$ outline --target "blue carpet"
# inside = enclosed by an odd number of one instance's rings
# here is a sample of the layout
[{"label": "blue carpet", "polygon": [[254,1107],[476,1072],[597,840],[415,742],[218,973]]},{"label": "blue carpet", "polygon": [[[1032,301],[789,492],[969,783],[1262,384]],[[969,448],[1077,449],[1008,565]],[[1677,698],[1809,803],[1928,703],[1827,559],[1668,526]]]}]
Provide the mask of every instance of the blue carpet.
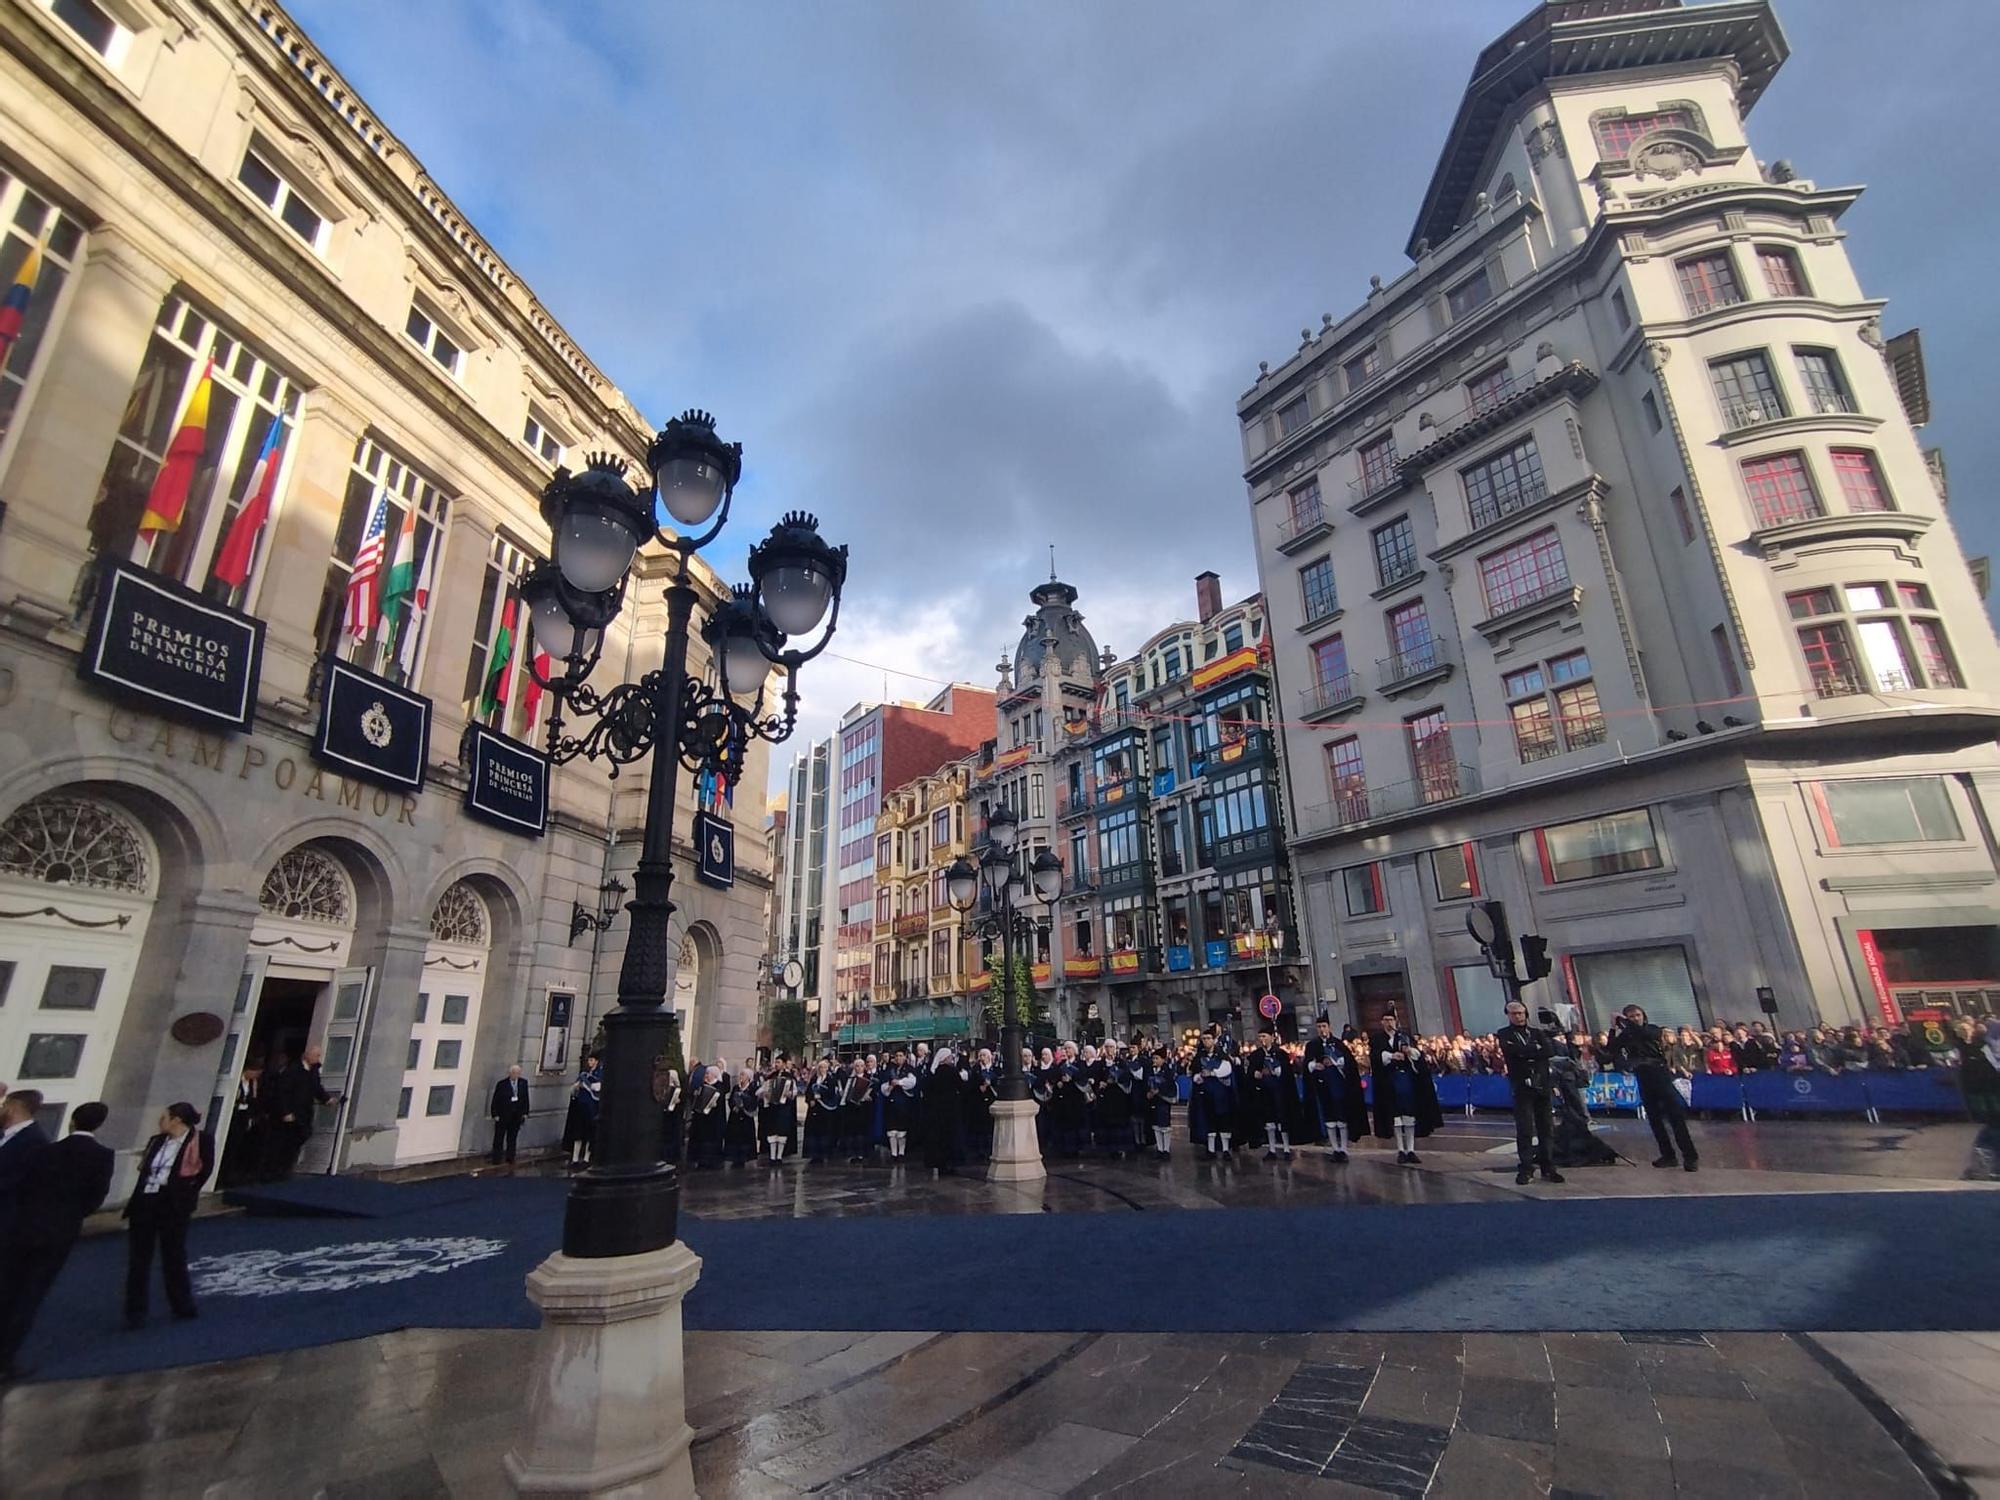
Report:
[{"label": "blue carpet", "polygon": [[392,1217],[486,1196],[492,1184],[469,1175],[454,1175],[413,1182],[395,1182],[361,1177],[316,1175],[290,1178],[280,1182],[227,1189],[222,1195],[225,1202],[255,1215],[326,1217]]},{"label": "blue carpet", "polygon": [[[705,1263],[684,1315],[690,1329],[1061,1331],[1559,1330],[2000,1329],[1988,1290],[1997,1201],[1985,1194],[1943,1192],[1115,1213],[704,1221],[683,1215],[684,1238]],[[118,1235],[84,1241],[45,1307],[21,1363],[36,1379],[99,1375],[278,1352],[413,1327],[534,1327],[538,1317],[522,1291],[525,1274],[559,1243],[565,1182],[463,1179],[477,1190],[382,1219],[235,1217],[196,1222],[190,1252],[211,1264],[197,1322],[172,1322],[155,1289],[153,1324],[132,1334],[118,1328],[125,1245]]]}]

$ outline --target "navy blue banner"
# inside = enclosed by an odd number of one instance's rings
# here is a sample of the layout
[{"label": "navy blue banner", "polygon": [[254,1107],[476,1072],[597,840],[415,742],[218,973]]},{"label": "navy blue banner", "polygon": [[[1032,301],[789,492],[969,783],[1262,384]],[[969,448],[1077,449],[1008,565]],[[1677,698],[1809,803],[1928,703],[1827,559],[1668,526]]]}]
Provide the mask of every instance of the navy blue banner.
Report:
[{"label": "navy blue banner", "polygon": [[695,875],[698,880],[715,887],[730,888],[734,878],[733,861],[734,833],[733,825],[708,813],[697,812],[694,817],[693,832],[697,855]]},{"label": "navy blue banner", "polygon": [[322,659],[321,712],[312,752],[315,759],[351,777],[411,792],[421,791],[426,779],[431,718],[430,700],[330,655]]},{"label": "navy blue banner", "polygon": [[163,715],[214,729],[248,731],[254,717],[264,629],[262,622],[221,605],[166,578],[126,562],[112,561],[102,566],[90,631],[77,665],[80,676]]},{"label": "navy blue banner", "polygon": [[468,727],[466,740],[468,779],[464,805],[470,816],[531,837],[542,837],[547,825],[550,764],[546,756],[527,745],[475,723]]}]

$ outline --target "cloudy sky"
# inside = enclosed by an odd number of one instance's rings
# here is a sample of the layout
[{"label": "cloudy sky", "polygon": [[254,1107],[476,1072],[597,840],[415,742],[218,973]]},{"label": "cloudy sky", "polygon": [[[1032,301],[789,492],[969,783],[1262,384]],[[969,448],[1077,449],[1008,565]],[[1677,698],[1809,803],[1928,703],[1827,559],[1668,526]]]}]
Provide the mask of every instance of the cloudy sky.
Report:
[{"label": "cloudy sky", "polygon": [[[808,508],[854,553],[837,660],[816,663],[805,686],[809,730],[821,733],[854,701],[928,696],[938,678],[988,682],[1054,546],[1098,640],[1122,653],[1192,607],[1192,575],[1214,567],[1232,599],[1256,588],[1233,407],[1262,359],[1281,360],[1324,312],[1342,316],[1402,265],[1401,249],[1475,53],[1527,10],[1526,0],[966,0],[682,0],[291,0],[313,37],[610,376],[655,420],[701,404],[747,449],[740,520],[712,560],[739,575],[743,547],[784,509]],[[2000,228],[1985,98],[2000,31],[1994,0],[1778,0],[1793,55],[1751,120],[1753,148],[1822,183],[1870,184],[1845,226],[1864,288],[1890,300],[1885,329],[1923,327],[1936,417],[1925,438],[1946,447],[1957,523],[1970,551],[2000,551],[1991,484],[2000,467],[2000,427],[1983,408],[2000,322],[1989,266]]]}]

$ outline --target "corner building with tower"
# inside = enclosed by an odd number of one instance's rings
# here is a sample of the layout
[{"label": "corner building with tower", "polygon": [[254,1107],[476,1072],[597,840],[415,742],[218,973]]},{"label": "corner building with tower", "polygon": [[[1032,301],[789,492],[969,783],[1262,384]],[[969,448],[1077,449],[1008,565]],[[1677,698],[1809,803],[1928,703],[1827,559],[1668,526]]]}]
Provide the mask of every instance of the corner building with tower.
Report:
[{"label": "corner building with tower", "polygon": [[[0,1081],[43,1092],[51,1118],[91,1097],[110,1104],[106,1143],[132,1151],[168,1102],[191,1100],[222,1127],[245,1061],[323,1046],[326,1087],[347,1100],[319,1117],[302,1171],[387,1166],[485,1148],[487,1094],[513,1062],[525,1068],[537,1106],[521,1144],[553,1143],[582,1053],[614,995],[628,922],[612,903],[602,932],[571,919],[616,881],[630,891],[651,764],[612,779],[586,762],[555,770],[539,752],[551,701],[534,679],[520,577],[549,544],[537,496],[556,471],[603,451],[640,465],[652,429],[277,5],[229,0],[72,4],[0,14],[0,282],[29,281],[27,313],[0,369]],[[752,1045],[768,871],[763,826],[766,750],[754,744],[739,787],[710,785],[678,819],[676,970],[669,996],[690,1053],[741,1058]],[[660,664],[669,560],[646,552],[604,645],[605,666],[633,679]],[[697,879],[692,832],[741,825],[731,884]],[[725,582],[697,561],[695,587],[712,606]],[[357,608],[355,576],[367,567],[377,582]]]},{"label": "corner building with tower", "polygon": [[1914,430],[1927,417],[1917,339],[1882,334],[1883,301],[1859,287],[1843,243],[1861,189],[1811,180],[1836,164],[1762,157],[1746,132],[1751,112],[1788,57],[1780,22],[1765,0],[1541,4],[1479,56],[1408,239],[1409,268],[1265,369],[1238,404],[1255,537],[1282,701],[1290,833],[1315,981],[1336,1018],[1369,1024],[1392,1002],[1426,1032],[1497,1027],[1503,997],[1463,923],[1474,898],[1502,899],[1515,932],[1547,936],[1556,970],[1538,995],[1594,1029],[1635,1000],[1663,1023],[1755,1018],[1767,999],[1780,1026],[1993,1014],[2000,999],[2000,898],[1991,830],[2000,775],[1995,637],[1946,513],[1941,473]]}]

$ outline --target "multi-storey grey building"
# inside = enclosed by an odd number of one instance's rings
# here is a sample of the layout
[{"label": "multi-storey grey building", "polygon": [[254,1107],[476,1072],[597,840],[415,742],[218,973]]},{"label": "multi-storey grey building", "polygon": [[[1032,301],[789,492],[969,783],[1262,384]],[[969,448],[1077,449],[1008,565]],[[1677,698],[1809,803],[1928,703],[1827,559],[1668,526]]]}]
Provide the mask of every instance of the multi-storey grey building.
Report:
[{"label": "multi-storey grey building", "polygon": [[[795,756],[788,774],[782,857],[777,863],[771,951],[775,996],[803,1000],[812,1030],[819,1031],[818,1018],[833,1014],[834,925],[826,920],[836,901],[835,869],[829,857],[830,797],[835,750],[832,736]],[[787,963],[799,964],[799,982],[795,988],[784,982]]]},{"label": "multi-storey grey building", "polygon": [[2000,994],[2000,903],[1991,830],[2000,775],[1995,641],[1884,352],[1882,302],[1859,287],[1843,243],[1860,188],[1811,181],[1810,142],[1787,142],[1800,167],[1755,152],[1745,122],[1789,52],[1765,0],[1595,0],[1541,5],[1480,55],[1409,236],[1410,267],[1264,371],[1239,403],[1252,514],[1283,699],[1293,837],[1314,964],[1328,1001],[1364,1023],[1393,999],[1426,1030],[1494,1025],[1501,997],[1463,929],[1467,901],[1503,897],[1518,931],[1540,931],[1558,958],[1548,998],[1577,1006],[1594,1026],[1631,1000],[1677,1023],[1756,1015],[1766,989],[1783,1024],[1991,1010]]}]

